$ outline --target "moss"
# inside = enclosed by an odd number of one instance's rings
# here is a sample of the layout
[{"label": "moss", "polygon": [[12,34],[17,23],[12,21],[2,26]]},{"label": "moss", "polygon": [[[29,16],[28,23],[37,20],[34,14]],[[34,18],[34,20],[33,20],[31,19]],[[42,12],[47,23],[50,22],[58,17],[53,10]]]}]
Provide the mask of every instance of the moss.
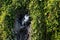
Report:
[{"label": "moss", "polygon": [[[60,2],[60,1],[52,0],[27,0],[29,1],[25,0],[3,0],[5,1],[0,0],[0,32],[1,36],[0,34],[0,40],[7,40],[5,39],[10,40],[8,39],[12,40],[13,37],[11,37],[12,35],[12,31],[11,30],[13,29],[14,25],[14,21],[16,17],[16,15],[18,15],[24,13],[28,11],[32,19],[31,24],[31,30],[32,28],[31,35],[31,39],[34,40],[58,40],[59,39],[60,40],[59,37],[60,31],[59,33],[60,29],[59,31],[60,25],[59,26],[60,22],[60,10],[59,12],[60,8],[60,4],[59,6]],[[23,11],[24,11],[24,12],[23,13]]]}]

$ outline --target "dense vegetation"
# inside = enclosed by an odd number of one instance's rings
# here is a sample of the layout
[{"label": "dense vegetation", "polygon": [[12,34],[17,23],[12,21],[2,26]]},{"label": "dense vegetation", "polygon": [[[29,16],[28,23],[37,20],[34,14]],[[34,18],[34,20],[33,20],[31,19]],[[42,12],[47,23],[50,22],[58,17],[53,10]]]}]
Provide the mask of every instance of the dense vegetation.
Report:
[{"label": "dense vegetation", "polygon": [[58,0],[0,0],[0,40],[12,40],[13,39],[12,34],[12,32],[11,32],[14,26],[14,21],[16,13],[17,13],[16,10],[20,10],[20,8],[25,8],[29,10],[29,13],[32,19],[31,24],[31,30],[32,28],[31,33],[31,40],[60,40],[60,1]]}]

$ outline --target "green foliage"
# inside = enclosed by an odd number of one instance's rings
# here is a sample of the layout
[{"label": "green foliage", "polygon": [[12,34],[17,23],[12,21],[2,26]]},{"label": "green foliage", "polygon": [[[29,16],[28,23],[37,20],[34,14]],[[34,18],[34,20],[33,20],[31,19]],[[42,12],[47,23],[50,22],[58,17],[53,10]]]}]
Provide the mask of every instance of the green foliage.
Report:
[{"label": "green foliage", "polygon": [[60,28],[60,27],[58,27],[59,25],[60,24],[58,20],[59,20],[59,16],[60,18],[58,11],[60,10],[59,7],[60,9],[59,4],[60,1],[52,0],[44,0],[46,1],[42,0],[37,0],[39,1],[35,0],[31,0],[30,4],[29,5],[30,12],[33,19],[31,24],[33,32],[32,30],[32,40],[60,40],[58,36],[59,35],[58,32],[59,34],[58,30],[60,30],[58,28]]},{"label": "green foliage", "polygon": [[54,0],[0,0],[0,40],[12,40],[12,36],[11,38],[12,33],[13,32],[11,32],[14,26],[14,21],[16,13],[16,10],[20,10],[17,8],[23,8],[24,7],[29,10],[30,15],[32,19],[31,24],[31,30],[32,28],[31,35],[31,40],[60,40],[60,24],[59,26],[60,22],[60,1]]}]

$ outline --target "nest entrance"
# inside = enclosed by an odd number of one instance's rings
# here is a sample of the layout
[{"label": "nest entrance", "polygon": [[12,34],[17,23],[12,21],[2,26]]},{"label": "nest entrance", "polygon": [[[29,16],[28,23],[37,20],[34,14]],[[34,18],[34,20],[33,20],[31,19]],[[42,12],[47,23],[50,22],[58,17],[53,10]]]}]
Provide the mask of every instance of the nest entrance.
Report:
[{"label": "nest entrance", "polygon": [[[16,38],[15,39],[17,39],[17,40],[29,40],[29,28],[30,28],[30,18],[29,21],[27,21],[28,23],[26,25],[28,25],[28,26],[24,26],[25,27],[21,26],[22,19],[24,18],[25,15],[28,14],[29,15],[28,10],[26,8],[17,8],[17,10],[16,10],[16,18],[15,18],[15,23],[14,23],[14,31],[16,35]],[[21,29],[21,27],[24,27]],[[29,22],[29,25],[28,25]]]}]

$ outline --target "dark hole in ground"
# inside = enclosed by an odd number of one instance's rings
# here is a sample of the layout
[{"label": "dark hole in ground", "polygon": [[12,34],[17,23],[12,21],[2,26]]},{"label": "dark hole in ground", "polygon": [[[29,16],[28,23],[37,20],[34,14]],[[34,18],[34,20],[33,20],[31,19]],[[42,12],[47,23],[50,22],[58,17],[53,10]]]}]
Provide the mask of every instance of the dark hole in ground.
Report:
[{"label": "dark hole in ground", "polygon": [[31,20],[30,21],[29,11],[25,8],[18,8],[16,11],[16,16],[14,26],[14,30],[13,30],[15,35],[15,39],[13,40],[30,40],[28,39],[29,37],[29,31]]}]

